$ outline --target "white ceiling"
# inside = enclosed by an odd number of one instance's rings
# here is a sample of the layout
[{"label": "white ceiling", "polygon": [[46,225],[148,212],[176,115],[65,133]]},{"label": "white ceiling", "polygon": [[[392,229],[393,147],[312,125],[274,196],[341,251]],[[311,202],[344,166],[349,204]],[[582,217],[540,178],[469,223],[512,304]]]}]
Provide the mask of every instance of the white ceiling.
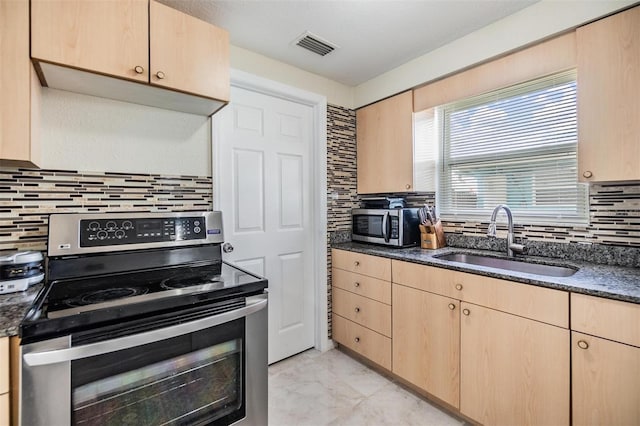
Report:
[{"label": "white ceiling", "polygon": [[[452,41],[533,4],[540,0],[343,0],[339,1],[319,0],[160,0],[165,4],[229,30],[231,44],[247,49],[350,86],[355,86]],[[309,31],[341,47],[322,57],[291,43],[305,31]]]}]

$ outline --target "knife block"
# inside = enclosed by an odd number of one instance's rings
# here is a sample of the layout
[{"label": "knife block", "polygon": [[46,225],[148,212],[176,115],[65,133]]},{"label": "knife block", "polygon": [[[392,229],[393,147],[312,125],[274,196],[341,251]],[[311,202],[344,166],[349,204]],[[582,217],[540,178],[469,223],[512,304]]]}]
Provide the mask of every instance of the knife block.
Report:
[{"label": "knife block", "polygon": [[441,222],[437,221],[434,226],[424,225],[419,225],[420,232],[420,236],[421,248],[426,249],[434,249],[441,248],[446,246],[446,241],[443,230]]}]

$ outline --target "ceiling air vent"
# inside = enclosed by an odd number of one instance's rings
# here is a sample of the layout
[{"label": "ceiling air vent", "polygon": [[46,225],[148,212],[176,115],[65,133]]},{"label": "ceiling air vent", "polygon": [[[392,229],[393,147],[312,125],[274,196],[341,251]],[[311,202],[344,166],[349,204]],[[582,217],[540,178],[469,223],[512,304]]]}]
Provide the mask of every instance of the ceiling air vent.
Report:
[{"label": "ceiling air vent", "polygon": [[318,36],[307,31],[297,38],[294,42],[297,45],[321,56],[324,56],[338,48],[338,46],[327,41]]}]

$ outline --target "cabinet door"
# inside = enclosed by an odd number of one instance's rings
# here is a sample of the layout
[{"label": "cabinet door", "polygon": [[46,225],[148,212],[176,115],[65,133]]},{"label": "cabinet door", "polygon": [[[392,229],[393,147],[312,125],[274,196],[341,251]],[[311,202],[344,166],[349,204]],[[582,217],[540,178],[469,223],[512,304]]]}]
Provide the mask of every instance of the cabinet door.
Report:
[{"label": "cabinet door", "polygon": [[38,159],[35,142],[31,134],[31,122],[30,118],[31,106],[32,67],[29,57],[29,5],[27,1],[0,1],[0,154],[0,165],[5,166],[19,165],[33,167]]},{"label": "cabinet door", "polygon": [[462,311],[461,332],[461,380],[460,409],[463,414],[483,424],[500,425],[568,425],[570,409],[570,361],[569,356],[570,338],[568,330],[471,304],[462,302],[461,307]]},{"label": "cabinet door", "polygon": [[572,332],[572,383],[573,405],[573,424],[578,425],[635,425],[640,424],[640,348],[574,332]]},{"label": "cabinet door", "polygon": [[229,101],[229,43],[227,31],[151,0],[150,5],[150,46],[151,84],[224,101]]},{"label": "cabinet door", "polygon": [[640,44],[640,6],[595,22],[577,29],[578,69],[579,180],[587,181],[620,181],[640,179],[640,116]]},{"label": "cabinet door", "polygon": [[392,334],[393,372],[398,375],[454,407],[459,408],[459,370],[460,326],[459,301],[400,285],[392,284],[392,291]]},{"label": "cabinet door", "polygon": [[31,56],[36,59],[117,77],[148,82],[148,52],[149,46],[148,1],[135,0],[31,0]]},{"label": "cabinet door", "polygon": [[413,190],[413,93],[409,91],[357,110],[356,115],[357,137],[357,190],[359,194],[393,192],[405,192]]}]

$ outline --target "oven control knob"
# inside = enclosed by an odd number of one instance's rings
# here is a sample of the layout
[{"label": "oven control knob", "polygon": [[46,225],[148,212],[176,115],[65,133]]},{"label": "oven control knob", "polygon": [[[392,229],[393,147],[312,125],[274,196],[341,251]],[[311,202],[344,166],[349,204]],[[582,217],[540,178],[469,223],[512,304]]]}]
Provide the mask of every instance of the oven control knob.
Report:
[{"label": "oven control knob", "polygon": [[116,222],[112,221],[110,221],[106,223],[106,228],[108,231],[112,231],[118,228]]},{"label": "oven control knob", "polygon": [[196,226],[193,230],[195,234],[196,233],[200,233],[201,229],[201,228]]},{"label": "oven control knob", "polygon": [[100,229],[100,225],[98,222],[92,221],[94,222],[90,222],[88,227],[90,231],[96,231]]},{"label": "oven control knob", "polygon": [[121,239],[125,236],[125,231],[121,230],[117,230],[115,233],[116,238]]},{"label": "oven control knob", "polygon": [[96,235],[98,239],[103,240],[107,238],[107,232],[103,230],[99,231]]},{"label": "oven control knob", "polygon": [[122,228],[126,230],[132,229],[133,227],[132,222],[128,220],[127,220],[122,223]]},{"label": "oven control knob", "polygon": [[229,253],[233,252],[234,248],[230,243],[227,243],[223,244],[222,248],[225,253]]}]

